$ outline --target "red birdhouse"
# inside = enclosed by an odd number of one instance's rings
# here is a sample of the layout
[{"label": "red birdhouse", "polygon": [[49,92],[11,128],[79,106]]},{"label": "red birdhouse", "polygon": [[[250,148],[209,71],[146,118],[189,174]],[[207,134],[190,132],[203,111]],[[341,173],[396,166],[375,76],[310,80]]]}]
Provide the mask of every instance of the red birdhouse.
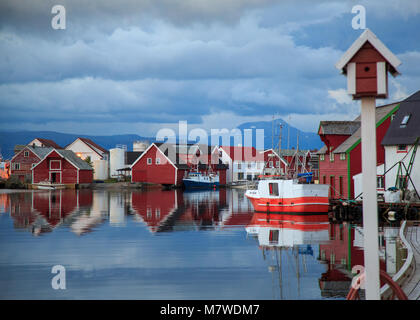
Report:
[{"label": "red birdhouse", "polygon": [[388,70],[395,78],[399,73],[397,68],[401,63],[399,59],[377,38],[375,34],[367,28],[356,41],[351,46],[337,63],[335,66],[347,75],[348,93],[353,95],[353,99],[359,99],[363,97],[388,98],[388,81],[387,76]]}]

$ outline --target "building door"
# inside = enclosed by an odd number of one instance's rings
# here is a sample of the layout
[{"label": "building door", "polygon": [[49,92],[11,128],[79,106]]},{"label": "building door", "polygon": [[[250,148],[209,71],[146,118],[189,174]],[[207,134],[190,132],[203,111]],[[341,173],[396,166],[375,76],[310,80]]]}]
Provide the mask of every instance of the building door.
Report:
[{"label": "building door", "polygon": [[334,176],[330,176],[330,198],[334,199],[335,197],[335,180]]},{"label": "building door", "polygon": [[61,183],[61,173],[59,172],[50,172],[50,182],[53,183]]}]

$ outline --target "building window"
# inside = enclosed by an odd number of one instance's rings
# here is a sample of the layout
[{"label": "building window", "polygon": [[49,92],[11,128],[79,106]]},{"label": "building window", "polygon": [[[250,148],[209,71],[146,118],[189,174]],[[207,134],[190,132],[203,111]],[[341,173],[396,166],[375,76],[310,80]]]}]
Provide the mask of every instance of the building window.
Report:
[{"label": "building window", "polygon": [[24,157],[29,157],[29,151],[24,151]]},{"label": "building window", "polygon": [[322,178],[322,183],[325,184],[326,184],[326,177],[324,174]]},{"label": "building window", "polygon": [[391,118],[391,123],[393,121],[395,117],[395,113],[393,115],[392,113],[390,120]]},{"label": "building window", "polygon": [[279,195],[278,184],[279,183],[269,183],[269,194],[273,196],[277,196]]},{"label": "building window", "polygon": [[273,168],[273,161],[269,161],[269,167],[272,168]]},{"label": "building window", "polygon": [[398,145],[397,148],[397,153],[406,153],[407,151],[407,145]]},{"label": "building window", "polygon": [[248,162],[248,169],[251,169],[252,165],[251,162]]},{"label": "building window", "polygon": [[406,127],[409,120],[411,116],[411,114],[407,114],[409,115],[405,115],[402,120],[400,126],[400,128],[404,128]]},{"label": "building window", "polygon": [[384,176],[377,176],[377,189],[382,189],[383,191],[384,187]]},{"label": "building window", "polygon": [[150,165],[152,164],[152,158],[147,158],[147,164]]},{"label": "building window", "polygon": [[160,164],[161,163],[161,159],[160,158],[156,158],[156,164]]},{"label": "building window", "polygon": [[238,170],[241,170],[241,163],[237,163],[237,166]]},{"label": "building window", "polygon": [[343,192],[344,194],[343,187],[343,178],[341,175],[339,178],[339,191],[340,197],[343,197]]},{"label": "building window", "polygon": [[147,217],[149,220],[152,216],[152,210],[149,206],[147,209]]},{"label": "building window", "polygon": [[330,162],[334,162],[334,155],[331,149],[329,156]]},{"label": "building window", "polygon": [[160,217],[160,212],[161,214],[160,209],[161,208],[156,208],[155,211],[155,215],[156,219],[159,219]]},{"label": "building window", "polygon": [[16,170],[20,170],[20,163],[13,163],[13,169]]},{"label": "building window", "polygon": [[53,170],[61,170],[61,160],[51,160],[50,163],[50,168],[48,169]]},{"label": "building window", "polygon": [[325,159],[325,158],[324,154],[321,154],[320,157],[320,161],[324,161]]},{"label": "building window", "polygon": [[243,180],[244,176],[244,174],[245,173],[241,172],[239,173],[238,174],[238,180]]},{"label": "building window", "polygon": [[346,153],[340,153],[340,160],[346,160]]}]

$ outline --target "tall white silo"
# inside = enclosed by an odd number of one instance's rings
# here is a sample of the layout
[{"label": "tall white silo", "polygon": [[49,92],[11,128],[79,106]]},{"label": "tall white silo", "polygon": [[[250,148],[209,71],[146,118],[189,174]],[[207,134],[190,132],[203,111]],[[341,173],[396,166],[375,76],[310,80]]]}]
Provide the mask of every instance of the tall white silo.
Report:
[{"label": "tall white silo", "polygon": [[109,165],[107,160],[103,160],[101,159],[99,160],[95,160],[93,161],[94,175],[94,180],[104,180],[108,179],[108,173]]},{"label": "tall white silo", "polygon": [[114,148],[109,150],[110,152],[110,176],[115,178],[119,175],[116,169],[120,169],[124,168],[125,164],[125,150],[121,148]]},{"label": "tall white silo", "polygon": [[148,148],[149,144],[149,142],[145,140],[143,141],[134,141],[133,144],[133,151],[139,152],[143,152]]}]

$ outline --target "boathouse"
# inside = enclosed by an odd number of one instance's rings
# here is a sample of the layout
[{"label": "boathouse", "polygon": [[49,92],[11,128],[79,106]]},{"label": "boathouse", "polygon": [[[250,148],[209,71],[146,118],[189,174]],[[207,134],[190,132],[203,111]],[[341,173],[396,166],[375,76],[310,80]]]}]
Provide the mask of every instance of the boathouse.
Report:
[{"label": "boathouse", "polygon": [[58,184],[73,185],[88,184],[93,182],[93,168],[85,161],[79,158],[74,152],[69,150],[51,149],[51,151],[43,157],[41,161],[32,167],[32,183],[34,184],[46,181]]},{"label": "boathouse", "polygon": [[[318,151],[319,159],[319,171],[320,183],[325,184],[330,184],[330,198],[334,199],[341,198],[352,199],[357,196],[354,191],[354,184],[353,177],[362,172],[361,153],[361,139],[360,116],[353,121],[321,121],[319,126],[318,133],[325,145]],[[385,151],[381,143],[390,125],[392,116],[399,109],[399,103],[395,103],[376,107],[376,128],[377,150],[377,165],[379,166],[385,162]],[[383,178],[378,176],[378,184],[380,184]]]},{"label": "boathouse", "polygon": [[182,145],[158,143],[152,143],[131,166],[131,182],[138,182],[167,185],[168,186],[181,186],[183,179],[189,171],[198,171],[202,172],[211,170],[219,175],[219,183],[222,185],[226,184],[226,172],[227,166],[219,162],[212,163],[210,157],[208,146],[186,145]]}]

